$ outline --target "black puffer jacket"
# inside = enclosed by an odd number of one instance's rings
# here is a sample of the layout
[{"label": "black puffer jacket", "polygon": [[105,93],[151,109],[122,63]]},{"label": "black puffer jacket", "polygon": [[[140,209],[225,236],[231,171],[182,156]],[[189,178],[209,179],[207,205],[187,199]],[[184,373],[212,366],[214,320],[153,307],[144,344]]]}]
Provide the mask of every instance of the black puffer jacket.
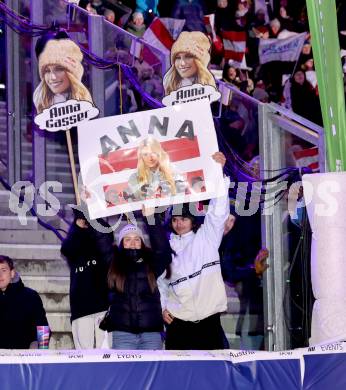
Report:
[{"label": "black puffer jacket", "polygon": [[[108,308],[108,298],[107,275],[109,265],[113,255],[113,233],[105,233],[99,232],[90,226],[85,229],[79,227],[74,223],[71,227],[69,232],[61,247],[61,252],[67,259],[70,269],[70,299],[71,321],[88,315],[107,310]],[[110,227],[105,221],[102,221],[103,226]]]},{"label": "black puffer jacket", "polygon": [[36,291],[24,286],[23,282],[20,279],[18,282],[9,284],[5,291],[0,291],[0,349],[28,349],[33,341],[37,340],[36,330],[36,326],[41,326],[48,325],[45,311],[43,307],[42,301],[39,295]]},{"label": "black puffer jacket", "polygon": [[158,224],[155,226],[148,226],[152,250],[144,250],[119,249],[114,259],[125,272],[126,276],[123,293],[115,289],[110,292],[110,322],[109,331],[122,331],[134,333],[151,332],[158,332],[163,330],[163,325],[162,312],[160,300],[160,296],[157,286],[152,293],[148,279],[148,269],[152,270],[156,279],[162,274],[171,261],[171,251],[167,237],[163,228]]}]

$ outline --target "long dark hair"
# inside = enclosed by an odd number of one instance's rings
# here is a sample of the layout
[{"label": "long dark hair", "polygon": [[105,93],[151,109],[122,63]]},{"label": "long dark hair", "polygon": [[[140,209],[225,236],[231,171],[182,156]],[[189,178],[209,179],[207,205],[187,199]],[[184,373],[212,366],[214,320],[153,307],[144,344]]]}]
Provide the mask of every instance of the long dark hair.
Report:
[{"label": "long dark hair", "polygon": [[[130,260],[124,258],[122,252],[124,249],[122,240],[120,244],[119,249],[116,246],[114,250],[114,255],[107,275],[108,285],[111,290],[115,289],[123,294],[124,291],[126,279],[128,275],[129,266],[130,265],[126,263]],[[157,289],[157,284],[155,275],[150,266],[148,260],[151,255],[151,249],[145,246],[143,240],[141,240],[141,251],[143,255],[143,260],[146,266],[148,282],[152,293]]]}]

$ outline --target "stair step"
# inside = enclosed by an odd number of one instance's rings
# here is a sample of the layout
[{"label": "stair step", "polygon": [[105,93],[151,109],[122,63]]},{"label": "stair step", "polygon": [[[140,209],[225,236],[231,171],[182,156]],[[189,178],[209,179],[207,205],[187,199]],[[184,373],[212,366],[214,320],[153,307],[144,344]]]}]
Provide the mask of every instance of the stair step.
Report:
[{"label": "stair step", "polygon": [[9,215],[7,216],[0,216],[0,230],[8,229],[11,230],[19,229],[20,230],[33,230],[37,229],[37,218],[32,216],[26,216],[26,218],[21,222],[21,221],[18,216],[14,215]]},{"label": "stair step", "polygon": [[50,328],[53,332],[71,332],[71,328],[70,315],[69,313],[47,313],[47,318]]},{"label": "stair step", "polygon": [[47,175],[47,180],[58,180],[64,183],[68,183],[72,181],[72,175],[70,171],[56,172],[52,171],[48,171],[46,177]]},{"label": "stair step", "polygon": [[[64,205],[71,204],[75,204],[76,202],[74,191],[74,188],[72,182],[72,178],[70,174],[71,181],[64,182],[64,180],[59,180],[60,173],[52,173],[51,172],[49,180],[54,180],[58,181],[62,183],[62,192],[54,192],[53,195],[61,202],[60,209],[64,207]],[[6,190],[0,190],[0,216],[16,216],[9,208],[10,192]],[[0,220],[0,229],[21,229],[20,223],[16,222],[13,228],[9,225],[7,221],[2,223]],[[23,229],[32,229],[31,223],[29,227],[23,227]],[[32,217],[28,211],[27,215]],[[10,224],[14,223],[12,218]],[[56,178],[52,175],[57,174]]]},{"label": "stair step", "polygon": [[68,294],[69,290],[70,278],[67,276],[20,276],[24,284],[31,288],[35,290],[40,294],[54,294],[52,293],[61,294]]},{"label": "stair step", "polygon": [[72,193],[56,193],[55,195],[64,205],[70,204],[74,205],[76,202],[76,198],[74,192]]},{"label": "stair step", "polygon": [[49,345],[49,349],[53,349],[62,350],[60,349],[67,350],[74,349],[74,345],[73,341],[72,334],[71,332],[53,332],[51,336]]},{"label": "stair step", "polygon": [[237,321],[238,321],[239,314],[230,314],[226,313],[221,315],[221,323],[223,328],[225,332],[231,334],[235,334]]},{"label": "stair step", "polygon": [[10,197],[10,191],[8,191],[4,189],[3,189],[1,190],[0,191],[0,203],[6,203],[8,204]]},{"label": "stair step", "polygon": [[[67,153],[67,149],[65,152],[61,151],[61,152],[54,150],[49,150],[51,151],[46,151],[47,156],[47,160],[53,163],[57,163],[56,162],[69,164],[69,157]],[[31,149],[23,148],[22,144],[21,155],[22,161],[31,161],[32,157],[32,151]],[[79,156],[75,155],[75,161],[78,161],[78,157]]]},{"label": "stair step", "polygon": [[[62,145],[58,143],[46,142],[46,151],[47,155],[55,154],[59,155],[63,155],[68,156],[67,145]],[[3,148],[7,148],[7,123],[1,123],[1,113],[0,115],[0,144]],[[21,150],[27,152],[32,150],[32,142],[29,142],[26,137],[21,137]],[[74,153],[76,160],[78,156],[77,149],[77,144],[74,147],[75,152]]]},{"label": "stair step", "polygon": [[57,260],[61,259],[60,250],[60,245],[52,244],[16,244],[0,244],[0,253],[8,256],[14,259],[23,259],[46,260]]},{"label": "stair step", "polygon": [[60,244],[60,240],[52,231],[46,230],[29,230],[24,232],[20,230],[0,230],[0,239],[1,243],[14,244],[18,243],[25,244]]},{"label": "stair step", "polygon": [[48,294],[40,294],[43,304],[44,307],[47,313],[53,312],[58,313],[69,313],[70,311],[69,295],[67,294],[56,294],[52,293],[50,294],[46,293]]},{"label": "stair step", "polygon": [[[48,156],[46,163],[46,167],[48,171],[49,169],[59,171],[59,170],[63,171],[69,169],[70,169],[70,165],[69,161],[64,162],[58,161],[51,161]],[[31,168],[32,163],[31,160],[23,160],[22,162],[22,166],[24,169],[28,167]],[[77,171],[79,171],[79,164],[77,159],[75,162]]]},{"label": "stair step", "polygon": [[240,336],[230,334],[226,333],[225,334],[227,338],[229,343],[229,347],[230,349],[239,350],[241,349],[241,340]]},{"label": "stair step", "polygon": [[70,271],[66,261],[62,259],[52,259],[48,260],[44,259],[36,260],[38,259],[17,259],[14,261],[16,269],[20,275],[41,276],[39,275],[56,276],[62,276],[66,277],[69,276]]},{"label": "stair step", "polygon": [[[18,218],[19,212],[14,212],[9,208],[9,204],[7,203],[0,203],[0,215],[3,217],[7,217],[12,216],[16,218]],[[33,216],[30,211],[31,210],[28,210],[25,215],[28,217],[33,217]],[[21,207],[23,206],[18,206]],[[26,209],[27,211],[27,208]]]},{"label": "stair step", "polygon": [[[63,229],[66,233],[70,227],[58,214],[60,210],[61,212],[64,207],[65,206],[61,204],[58,210],[52,210],[53,213],[53,211],[57,214],[56,215],[47,217],[45,216],[39,216],[41,222],[49,225],[53,228],[58,229]],[[49,229],[39,224],[38,225],[38,230],[50,231],[49,230]],[[64,232],[59,232],[63,234],[64,236]]]}]

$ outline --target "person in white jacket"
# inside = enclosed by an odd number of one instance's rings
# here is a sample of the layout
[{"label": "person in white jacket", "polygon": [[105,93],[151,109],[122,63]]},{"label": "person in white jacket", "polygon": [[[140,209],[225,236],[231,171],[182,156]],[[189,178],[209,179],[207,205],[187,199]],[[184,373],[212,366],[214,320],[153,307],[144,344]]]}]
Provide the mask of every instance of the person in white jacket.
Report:
[{"label": "person in white jacket", "polygon": [[[223,196],[211,200],[203,223],[200,228],[196,231],[195,218],[189,209],[189,205],[185,203],[181,215],[177,216],[173,215],[171,219],[172,234],[170,240],[171,247],[174,252],[171,265],[170,274],[163,274],[158,281],[164,320],[166,324],[166,349],[184,350],[189,349],[222,349],[224,345],[224,334],[220,321],[220,313],[227,310],[227,299],[220,266],[220,260],[218,251],[223,235],[224,225],[229,213],[229,199],[228,194],[229,178],[224,178],[225,191]],[[213,155],[214,160],[224,166],[226,158],[220,151]]]}]

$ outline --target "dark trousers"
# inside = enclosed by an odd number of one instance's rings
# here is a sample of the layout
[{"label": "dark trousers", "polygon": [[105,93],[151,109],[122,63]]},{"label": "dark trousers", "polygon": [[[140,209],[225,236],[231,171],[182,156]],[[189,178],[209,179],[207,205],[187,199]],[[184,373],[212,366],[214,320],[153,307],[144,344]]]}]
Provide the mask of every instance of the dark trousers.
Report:
[{"label": "dark trousers", "polygon": [[218,313],[197,322],[185,321],[175,318],[171,324],[166,326],[166,336],[165,349],[170,350],[203,350],[222,349],[225,347],[224,340],[224,333],[220,321],[220,314]]}]

